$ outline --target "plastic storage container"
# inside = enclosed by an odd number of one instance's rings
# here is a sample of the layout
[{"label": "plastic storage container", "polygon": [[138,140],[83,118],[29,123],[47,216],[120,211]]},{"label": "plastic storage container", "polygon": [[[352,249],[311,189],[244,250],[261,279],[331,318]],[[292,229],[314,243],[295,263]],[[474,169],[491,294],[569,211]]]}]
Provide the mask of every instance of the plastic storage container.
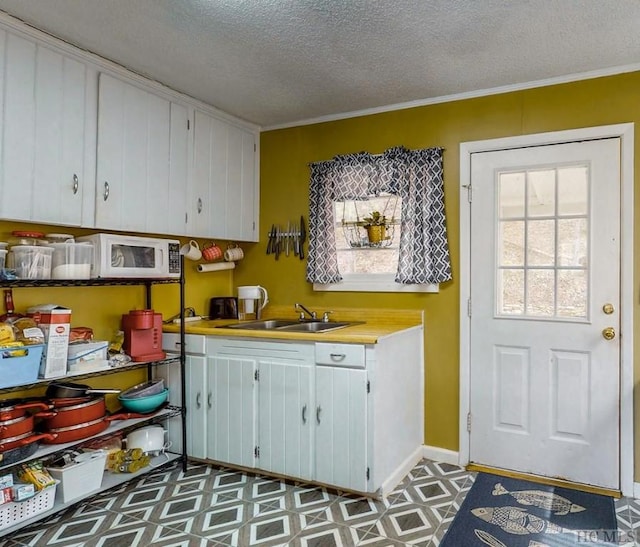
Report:
[{"label": "plastic storage container", "polygon": [[83,461],[70,464],[60,468],[50,467],[47,468],[52,477],[60,482],[56,496],[62,503],[67,503],[73,500],[100,489],[103,477],[107,454],[101,450],[94,452],[86,452],[77,457]]},{"label": "plastic storage container", "polygon": [[34,517],[54,507],[57,483],[42,490],[27,500],[20,502],[10,502],[0,506],[0,530],[10,527],[30,518]]},{"label": "plastic storage container", "polygon": [[49,279],[51,275],[52,256],[54,249],[50,247],[20,245],[11,248],[12,261],[10,259],[11,267],[16,270],[16,274],[19,279]]},{"label": "plastic storage container", "polygon": [[52,279],[89,279],[90,275],[93,247],[92,243],[77,243],[68,241],[61,243],[53,243],[48,245],[53,251],[51,274]]},{"label": "plastic storage container", "polygon": [[37,381],[44,345],[30,345],[18,347],[8,347],[0,348],[0,388],[3,388],[27,384]]}]

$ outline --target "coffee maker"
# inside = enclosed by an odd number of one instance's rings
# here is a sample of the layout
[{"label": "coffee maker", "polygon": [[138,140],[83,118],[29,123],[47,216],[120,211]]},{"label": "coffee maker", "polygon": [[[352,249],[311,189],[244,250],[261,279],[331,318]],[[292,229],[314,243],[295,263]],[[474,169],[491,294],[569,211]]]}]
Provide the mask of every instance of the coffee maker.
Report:
[{"label": "coffee maker", "polygon": [[261,319],[261,315],[262,309],[268,304],[268,294],[266,289],[260,286],[238,286],[238,320],[252,320]]},{"label": "coffee maker", "polygon": [[123,351],[131,357],[132,361],[137,362],[160,360],[164,359],[166,355],[162,349],[162,330],[163,322],[161,313],[156,313],[152,310],[132,310],[127,314],[122,315],[122,329],[124,333]]}]

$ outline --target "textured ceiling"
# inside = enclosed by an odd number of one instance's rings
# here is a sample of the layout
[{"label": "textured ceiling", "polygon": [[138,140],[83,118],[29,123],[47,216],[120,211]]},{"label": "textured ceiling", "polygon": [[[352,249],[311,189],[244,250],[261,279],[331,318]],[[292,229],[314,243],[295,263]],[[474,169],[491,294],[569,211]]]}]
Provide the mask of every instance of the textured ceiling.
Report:
[{"label": "textured ceiling", "polygon": [[640,0],[627,0],[0,0],[0,9],[35,26],[230,113],[263,126],[271,127],[351,112],[502,87],[596,71],[610,72],[640,68]]}]

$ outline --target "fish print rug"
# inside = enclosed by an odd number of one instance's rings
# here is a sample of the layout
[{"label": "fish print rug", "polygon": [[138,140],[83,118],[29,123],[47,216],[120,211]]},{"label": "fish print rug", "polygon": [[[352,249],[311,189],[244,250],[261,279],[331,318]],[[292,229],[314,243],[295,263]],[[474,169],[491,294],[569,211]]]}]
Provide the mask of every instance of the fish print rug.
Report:
[{"label": "fish print rug", "polygon": [[532,547],[611,546],[620,544],[613,498],[599,495],[483,473],[479,473],[439,547]]}]

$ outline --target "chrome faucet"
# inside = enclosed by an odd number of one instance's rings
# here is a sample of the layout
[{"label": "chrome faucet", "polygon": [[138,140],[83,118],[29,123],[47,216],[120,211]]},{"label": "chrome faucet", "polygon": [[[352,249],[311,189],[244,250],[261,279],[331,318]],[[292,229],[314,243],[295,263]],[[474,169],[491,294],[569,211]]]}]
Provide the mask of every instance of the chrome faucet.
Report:
[{"label": "chrome faucet", "polygon": [[296,311],[300,311],[299,320],[303,321],[305,318],[305,312],[309,315],[312,320],[316,320],[317,319],[317,315],[315,311],[309,311],[306,307],[301,304],[297,303],[295,303],[295,309]]}]

